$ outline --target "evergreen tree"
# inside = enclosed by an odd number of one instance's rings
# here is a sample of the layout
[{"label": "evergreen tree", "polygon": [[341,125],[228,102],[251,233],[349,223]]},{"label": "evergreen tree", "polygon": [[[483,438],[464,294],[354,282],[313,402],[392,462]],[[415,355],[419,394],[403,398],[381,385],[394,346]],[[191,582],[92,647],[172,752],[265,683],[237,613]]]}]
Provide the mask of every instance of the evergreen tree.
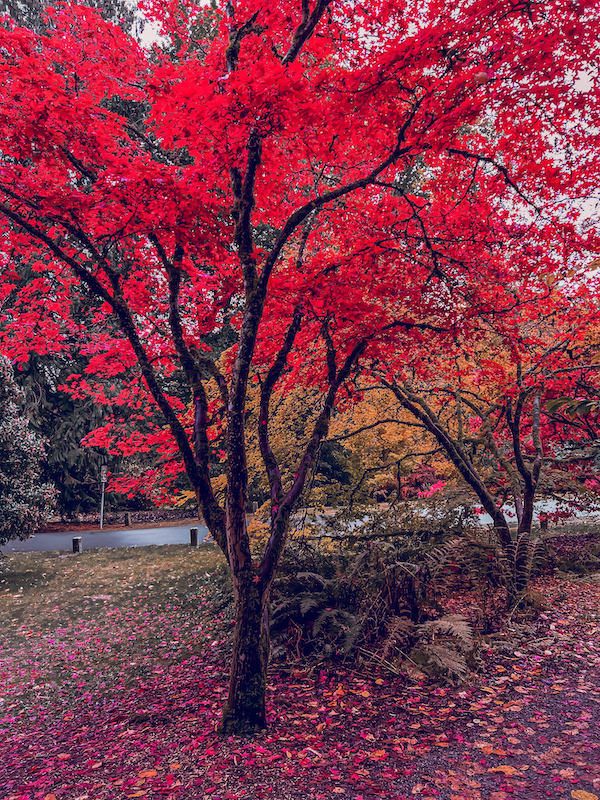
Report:
[{"label": "evergreen tree", "polygon": [[[31,429],[46,442],[46,457],[40,467],[42,481],[54,484],[57,490],[56,508],[63,519],[76,518],[78,514],[97,510],[99,503],[101,465],[107,461],[106,453],[95,448],[86,448],[82,443],[83,438],[101,422],[104,409],[89,398],[77,401],[59,387],[66,385],[72,373],[83,372],[89,360],[82,357],[62,357],[58,354],[49,353],[44,355],[34,354],[15,372],[15,380],[20,389],[19,407],[29,420]],[[110,464],[111,472],[116,469],[111,460]]]},{"label": "evergreen tree", "polygon": [[18,410],[19,390],[15,382],[12,366],[6,357],[0,355],[0,546],[13,538],[25,539],[48,518],[52,510],[55,491],[52,484],[40,482],[41,462],[45,455],[44,440],[33,432],[26,417],[21,416]]},{"label": "evergreen tree", "polygon": [[[48,0],[0,0],[0,15],[5,14],[9,16],[19,25],[41,33],[47,31],[47,12],[57,4]],[[123,0],[84,0],[81,4],[99,11],[105,19],[119,26],[125,31],[136,36],[141,36],[144,24],[143,17],[137,13],[137,4],[123,2]]]}]

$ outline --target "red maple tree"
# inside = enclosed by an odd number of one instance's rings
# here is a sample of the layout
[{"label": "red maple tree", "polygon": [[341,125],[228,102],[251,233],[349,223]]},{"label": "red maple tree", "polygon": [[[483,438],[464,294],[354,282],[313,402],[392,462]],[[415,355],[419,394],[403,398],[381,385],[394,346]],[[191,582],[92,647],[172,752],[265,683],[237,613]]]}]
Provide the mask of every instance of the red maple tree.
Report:
[{"label": "red maple tree", "polygon": [[[597,450],[597,410],[594,398],[598,396],[598,365],[595,361],[598,296],[598,282],[585,267],[578,276],[574,269],[559,289],[551,279],[541,315],[537,304],[519,303],[495,325],[489,317],[484,337],[462,341],[460,337],[442,354],[406,362],[396,376],[384,368],[380,380],[394,402],[411,414],[412,425],[418,424],[453,466],[489,516],[499,544],[513,569],[508,588],[509,607],[528,587],[533,548],[532,535],[536,501],[551,499],[557,503],[555,510],[546,509],[540,519],[565,519],[588,505],[596,486],[594,479]],[[579,400],[571,401],[564,393],[577,394]],[[583,416],[572,413],[571,408],[580,409]]]},{"label": "red maple tree", "polygon": [[[457,333],[478,332],[482,318],[508,316],[517,303],[542,303],[549,296],[548,275],[557,281],[593,247],[592,231],[582,231],[573,201],[596,188],[598,92],[592,77],[599,58],[594,0],[435,0],[428,3],[381,0],[366,7],[342,0],[221,3],[211,29],[201,6],[157,1],[146,5],[173,47],[149,52],[86,8],[65,6],[42,36],[6,23],[0,28],[1,98],[0,210],[3,260],[0,300],[8,302],[3,346],[17,361],[32,349],[61,351],[65,338],[84,330],[93,370],[116,375],[135,366],[142,378],[136,393],[130,385],[130,404],[153,399],[174,439],[208,527],[231,564],[237,616],[229,694],[221,722],[222,733],[241,732],[264,727],[269,593],[292,513],[327,430],[338,395],[358,370],[388,362],[396,368],[408,351],[436,352]],[[319,413],[293,478],[286,482],[268,441],[271,392],[297,380],[321,387]],[[247,478],[245,438],[247,386],[254,375],[262,382],[258,438],[271,492],[271,534],[261,561],[253,562],[246,530]],[[224,508],[216,499],[211,482],[207,380],[216,382],[226,427],[227,493]],[[236,330],[236,341],[226,371],[218,370],[205,341],[225,324]],[[185,404],[171,391],[174,375],[184,376],[195,406],[192,442],[185,424]],[[87,296],[87,318],[69,313],[73,297]],[[19,282],[23,263],[37,275],[24,286]]]}]

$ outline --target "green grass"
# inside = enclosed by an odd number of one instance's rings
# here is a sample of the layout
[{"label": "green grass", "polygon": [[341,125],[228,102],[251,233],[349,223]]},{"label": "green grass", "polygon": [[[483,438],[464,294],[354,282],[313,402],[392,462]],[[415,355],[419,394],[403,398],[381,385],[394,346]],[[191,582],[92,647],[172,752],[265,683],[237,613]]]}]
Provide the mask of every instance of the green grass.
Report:
[{"label": "green grass", "polygon": [[5,664],[9,683],[6,700],[16,710],[32,703],[56,702],[57,695],[75,701],[84,691],[110,693],[117,687],[131,687],[158,668],[202,652],[208,637],[230,630],[231,624],[221,611],[229,606],[231,592],[224,558],[215,545],[202,545],[197,550],[184,545],[158,546],[87,550],[77,555],[51,553],[13,553],[2,557],[0,564],[0,657]]}]

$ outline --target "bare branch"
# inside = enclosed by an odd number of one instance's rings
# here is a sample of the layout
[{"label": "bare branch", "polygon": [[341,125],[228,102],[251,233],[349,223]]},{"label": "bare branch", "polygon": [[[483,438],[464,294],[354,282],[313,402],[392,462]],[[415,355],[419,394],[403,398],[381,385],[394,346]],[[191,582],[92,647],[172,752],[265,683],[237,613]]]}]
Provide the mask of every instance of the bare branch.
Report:
[{"label": "bare branch", "polygon": [[490,164],[502,175],[506,184],[525,202],[537,211],[540,210],[533,201],[529,199],[511,177],[509,171],[504,165],[500,164],[494,159],[490,157],[464,150],[460,150],[455,148],[448,148],[447,152],[452,155],[459,155],[468,159],[475,159],[479,162]]},{"label": "bare branch", "polygon": [[[364,431],[371,430],[381,425],[388,424],[406,424],[395,418],[384,418],[368,425],[365,425],[347,434],[335,437],[331,437],[328,441],[335,442],[343,441],[358,435]],[[420,424],[419,427],[423,427]]]}]

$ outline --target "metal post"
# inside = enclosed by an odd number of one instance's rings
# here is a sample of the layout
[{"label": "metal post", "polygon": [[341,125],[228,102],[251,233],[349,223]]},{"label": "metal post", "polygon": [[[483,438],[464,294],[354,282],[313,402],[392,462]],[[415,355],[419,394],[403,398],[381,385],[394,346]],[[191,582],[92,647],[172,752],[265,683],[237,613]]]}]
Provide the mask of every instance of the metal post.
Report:
[{"label": "metal post", "polygon": [[198,546],[198,528],[196,527],[191,527],[190,530],[190,545],[193,547],[197,548]]},{"label": "metal post", "polygon": [[81,553],[82,551],[82,537],[74,537],[72,540],[72,552],[75,553]]},{"label": "metal post", "polygon": [[102,491],[101,498],[100,521],[100,530],[104,529],[103,528],[104,503],[105,499],[105,487],[107,479],[107,466],[103,465],[101,468],[101,477]]}]

